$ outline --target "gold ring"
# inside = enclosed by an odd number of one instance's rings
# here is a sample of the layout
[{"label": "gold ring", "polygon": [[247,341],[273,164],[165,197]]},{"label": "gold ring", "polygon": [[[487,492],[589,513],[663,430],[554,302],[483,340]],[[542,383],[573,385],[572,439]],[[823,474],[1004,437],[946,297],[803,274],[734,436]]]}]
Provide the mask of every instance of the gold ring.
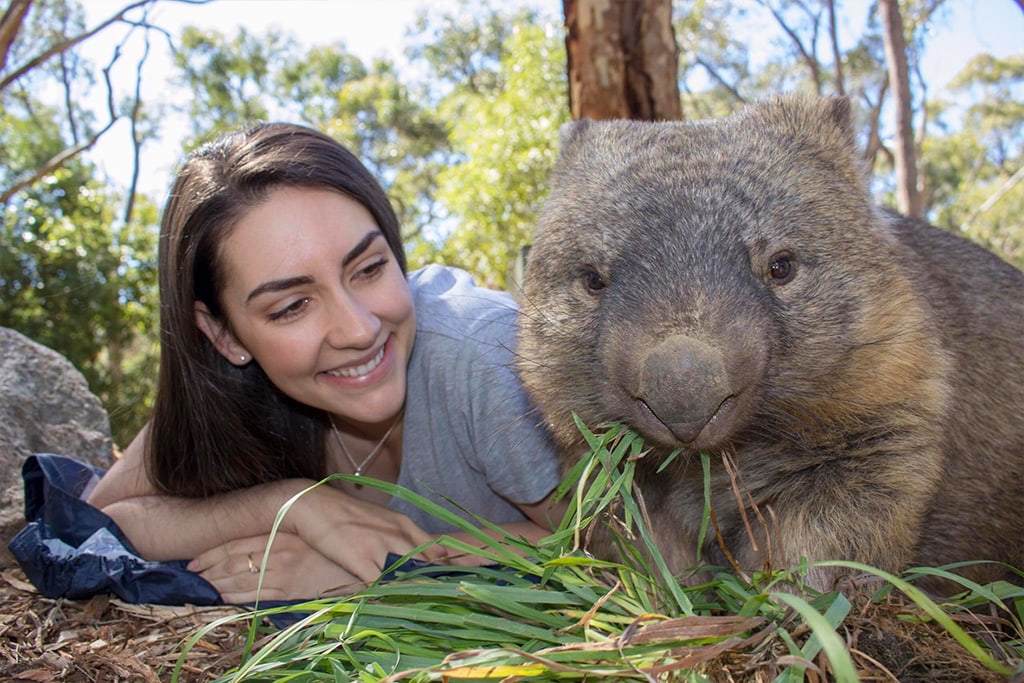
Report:
[{"label": "gold ring", "polygon": [[253,574],[258,574],[260,571],[259,567],[254,563],[251,553],[247,555],[248,565],[248,571]]}]

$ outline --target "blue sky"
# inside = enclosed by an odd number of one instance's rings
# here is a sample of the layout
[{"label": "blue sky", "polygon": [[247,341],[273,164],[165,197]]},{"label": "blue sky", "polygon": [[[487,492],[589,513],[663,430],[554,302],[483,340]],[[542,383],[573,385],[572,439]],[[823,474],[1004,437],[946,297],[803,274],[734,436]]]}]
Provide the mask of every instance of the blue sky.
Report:
[{"label": "blue sky", "polygon": [[[401,64],[405,33],[420,8],[444,10],[456,5],[450,0],[218,0],[201,6],[172,2],[158,3],[151,20],[176,36],[185,25],[213,28],[231,35],[239,25],[256,34],[274,28],[288,32],[312,46],[339,41],[365,61],[380,56],[390,56]],[[946,0],[950,20],[937,27],[923,56],[924,75],[933,88],[941,88],[973,55],[986,51],[1000,57],[1024,51],[1024,15],[1013,0]],[[142,190],[160,200],[169,185],[170,175],[181,149],[180,138],[186,133],[183,121],[165,127],[163,141],[148,143],[143,149]],[[126,186],[131,159],[126,126],[112,130],[92,155],[117,183]],[[144,97],[157,97],[167,92],[166,76],[171,62],[162,42],[154,42],[144,82]],[[128,0],[84,0],[90,25],[115,14]],[[860,33],[868,0],[847,0],[842,4],[851,17],[850,31]],[[557,21],[561,19],[561,0],[530,0],[529,4],[537,7]],[[103,65],[109,58],[110,42],[98,40],[90,56]],[[126,68],[124,82],[129,84],[132,71]],[[129,53],[123,61],[127,67],[133,64]]]}]

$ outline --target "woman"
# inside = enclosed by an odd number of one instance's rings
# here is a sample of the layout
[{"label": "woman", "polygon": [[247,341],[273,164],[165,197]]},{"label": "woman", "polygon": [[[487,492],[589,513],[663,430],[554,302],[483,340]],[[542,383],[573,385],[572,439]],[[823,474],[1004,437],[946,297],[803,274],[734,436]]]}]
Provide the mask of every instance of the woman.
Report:
[{"label": "woman", "polygon": [[[179,172],[164,213],[160,246],[161,366],[153,417],[88,498],[114,519],[147,560],[194,558],[189,566],[213,584],[227,603],[255,600],[260,559],[280,505],[328,474],[338,472],[396,482],[443,504],[447,500],[518,535],[537,540],[551,530],[550,496],[559,479],[553,447],[512,371],[515,308],[509,296],[476,287],[463,272],[434,265],[407,277],[397,219],[381,187],[356,158],[327,135],[289,124],[263,124],[219,139],[194,153]],[[298,499],[283,520],[264,571],[261,599],[293,599],[354,590],[378,577],[388,553],[405,554],[447,529],[436,519],[367,485],[319,486]],[[423,551],[426,560],[447,561],[440,546]]]}]

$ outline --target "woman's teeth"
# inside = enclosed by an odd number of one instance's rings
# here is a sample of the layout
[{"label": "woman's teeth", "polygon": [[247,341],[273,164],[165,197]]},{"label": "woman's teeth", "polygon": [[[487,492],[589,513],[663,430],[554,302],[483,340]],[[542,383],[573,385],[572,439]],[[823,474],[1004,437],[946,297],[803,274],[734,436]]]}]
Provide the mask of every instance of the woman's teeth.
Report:
[{"label": "woman's teeth", "polygon": [[384,348],[383,345],[377,355],[366,363],[353,368],[344,368],[326,372],[331,375],[354,378],[363,376],[367,374],[377,367],[382,361],[384,354]]}]

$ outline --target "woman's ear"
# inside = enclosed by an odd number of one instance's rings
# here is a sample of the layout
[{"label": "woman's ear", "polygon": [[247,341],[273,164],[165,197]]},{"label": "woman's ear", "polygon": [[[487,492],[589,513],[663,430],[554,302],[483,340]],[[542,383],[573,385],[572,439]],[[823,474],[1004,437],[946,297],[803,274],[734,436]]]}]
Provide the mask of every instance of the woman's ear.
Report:
[{"label": "woman's ear", "polygon": [[194,306],[195,323],[217,350],[228,362],[239,367],[244,366],[252,361],[252,357],[227,327],[210,313],[206,305],[200,301],[195,301]]}]

